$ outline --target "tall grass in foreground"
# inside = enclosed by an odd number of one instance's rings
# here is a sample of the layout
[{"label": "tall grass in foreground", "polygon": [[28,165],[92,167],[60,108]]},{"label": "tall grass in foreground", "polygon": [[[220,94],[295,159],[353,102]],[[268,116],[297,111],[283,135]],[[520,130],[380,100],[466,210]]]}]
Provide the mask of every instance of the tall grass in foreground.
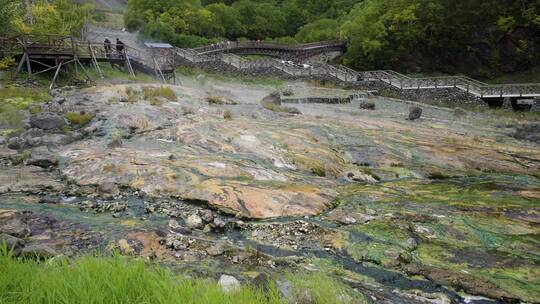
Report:
[{"label": "tall grass in foreground", "polygon": [[43,263],[32,260],[17,260],[6,254],[0,254],[0,303],[117,303],[285,303],[279,297],[275,287],[264,293],[258,290],[247,288],[243,288],[237,292],[223,293],[214,281],[199,279],[190,279],[176,275],[166,269],[156,265],[149,266],[144,261],[119,257],[102,258],[90,257],[81,257],[70,262],[66,259],[50,260]]},{"label": "tall grass in foreground", "polygon": [[[104,257],[81,257],[71,260],[59,257],[40,262],[32,259],[15,259],[3,244],[0,248],[0,304],[23,303],[67,303],[71,304],[86,303],[187,303],[191,304],[204,303],[229,303],[233,304],[254,303],[288,303],[286,299],[281,298],[275,284],[271,283],[263,290],[245,286],[234,292],[224,293],[213,279],[190,278],[177,274],[156,264],[150,264],[142,260],[120,256]],[[353,291],[350,287],[323,273],[289,273],[285,276],[291,287],[289,299],[294,303],[318,303],[322,304],[343,303],[365,303],[361,294]]]}]

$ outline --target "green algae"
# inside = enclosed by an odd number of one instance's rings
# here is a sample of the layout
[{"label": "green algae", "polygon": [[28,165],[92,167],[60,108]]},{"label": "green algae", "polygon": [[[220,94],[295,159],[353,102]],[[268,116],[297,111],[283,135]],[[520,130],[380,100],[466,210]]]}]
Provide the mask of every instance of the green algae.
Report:
[{"label": "green algae", "polygon": [[[347,252],[358,261],[368,261],[387,267],[399,268],[414,265],[424,275],[447,284],[454,285],[470,292],[495,297],[517,298],[531,301],[540,298],[539,284],[540,264],[540,228],[535,224],[538,220],[538,200],[534,198],[540,187],[540,181],[532,176],[520,175],[514,176],[491,174],[479,176],[430,181],[407,179],[373,185],[356,185],[343,187],[340,196],[343,205],[337,208],[353,207],[359,211],[371,210],[377,215],[375,219],[366,224],[350,226],[346,230],[359,232],[368,237],[362,240],[351,239],[345,246]],[[406,241],[411,238],[418,240],[418,247],[409,247]]]}]

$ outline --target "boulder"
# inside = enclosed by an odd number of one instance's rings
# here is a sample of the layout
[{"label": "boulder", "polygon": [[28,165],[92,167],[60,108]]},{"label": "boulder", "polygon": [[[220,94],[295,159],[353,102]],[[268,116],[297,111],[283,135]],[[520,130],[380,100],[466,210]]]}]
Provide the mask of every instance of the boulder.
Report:
[{"label": "boulder", "polygon": [[240,282],[234,277],[233,276],[225,275],[226,274],[222,275],[221,276],[218,282],[218,286],[226,293],[239,290],[241,286]]},{"label": "boulder", "polygon": [[420,119],[423,111],[421,107],[417,106],[411,106],[409,110],[408,120],[415,120]]},{"label": "boulder", "polygon": [[281,96],[279,91],[275,91],[273,92],[262,99],[262,102],[277,105],[281,105]]},{"label": "boulder", "polygon": [[44,113],[39,113],[30,117],[30,126],[44,130],[49,130],[60,129],[67,125],[66,121],[63,117],[55,113],[49,112],[42,112]]},{"label": "boulder", "polygon": [[366,101],[361,101],[359,105],[360,109],[369,110],[375,110],[375,104],[374,102]]},{"label": "boulder", "polygon": [[54,249],[46,245],[40,244],[37,244],[33,245],[29,245],[25,247],[21,250],[21,256],[27,258],[46,259],[54,257],[57,253]]},{"label": "boulder", "polygon": [[14,150],[18,150],[24,147],[24,140],[18,137],[11,137],[7,142],[7,147],[10,149]]},{"label": "boulder", "polygon": [[189,216],[188,216],[186,220],[185,219],[186,224],[189,228],[196,229],[203,227],[203,221],[200,216],[197,215],[197,214],[193,214]]},{"label": "boulder", "polygon": [[33,165],[38,166],[43,168],[47,168],[55,166],[59,163],[55,156],[47,152],[39,151],[32,151],[30,158],[26,161],[27,165]]},{"label": "boulder", "polygon": [[0,222],[0,233],[3,233],[20,238],[22,238],[26,237],[30,235],[30,230],[28,227],[28,225],[18,218],[14,218],[6,221]]},{"label": "boulder", "polygon": [[98,188],[99,192],[104,195],[109,196],[117,196],[120,192],[118,186],[113,182],[105,182],[101,184],[100,184]]},{"label": "boulder", "polygon": [[232,243],[228,241],[222,240],[218,241],[214,244],[214,245],[207,248],[206,247],[206,251],[209,255],[213,256],[217,256],[221,255],[227,251],[228,250],[232,248]]},{"label": "boulder", "polygon": [[213,212],[210,210],[206,209],[199,211],[200,216],[204,222],[209,223],[213,222],[214,218]]}]

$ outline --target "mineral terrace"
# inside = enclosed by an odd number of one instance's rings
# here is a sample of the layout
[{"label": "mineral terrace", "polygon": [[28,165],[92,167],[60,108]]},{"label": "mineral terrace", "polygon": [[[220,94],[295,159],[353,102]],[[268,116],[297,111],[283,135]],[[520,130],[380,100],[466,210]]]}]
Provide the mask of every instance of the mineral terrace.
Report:
[{"label": "mineral terrace", "polygon": [[[225,269],[245,283],[260,274],[295,268],[336,273],[373,303],[539,303],[540,294],[540,144],[535,136],[521,139],[519,120],[422,105],[421,119],[407,120],[412,103],[346,91],[344,96],[356,94],[350,103],[281,103],[274,87],[185,78],[182,85],[170,86],[178,98],[146,97],[144,91],[160,85],[115,85],[55,90],[52,102],[41,105],[41,112],[28,118],[26,130],[0,138],[0,237],[16,245],[21,254],[34,253],[49,256],[61,254],[69,256],[100,250],[116,249],[124,254],[148,257],[176,267],[214,276]],[[79,124],[65,120],[68,111],[89,116],[90,121]],[[292,90],[311,90],[303,83],[291,83]],[[539,127],[525,126],[537,133]]]}]

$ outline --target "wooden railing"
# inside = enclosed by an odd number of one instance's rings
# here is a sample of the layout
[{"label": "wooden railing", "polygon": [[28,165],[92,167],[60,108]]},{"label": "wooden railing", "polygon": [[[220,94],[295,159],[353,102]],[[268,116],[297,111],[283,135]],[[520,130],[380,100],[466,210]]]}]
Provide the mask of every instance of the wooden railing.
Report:
[{"label": "wooden railing", "polygon": [[192,49],[194,51],[198,53],[208,53],[221,52],[233,50],[238,49],[254,48],[274,50],[291,51],[307,51],[315,49],[322,49],[334,47],[345,47],[346,43],[342,41],[326,41],[313,43],[301,44],[296,44],[292,45],[286,44],[272,43],[260,41],[239,41],[235,42],[229,41],[216,44]]}]

